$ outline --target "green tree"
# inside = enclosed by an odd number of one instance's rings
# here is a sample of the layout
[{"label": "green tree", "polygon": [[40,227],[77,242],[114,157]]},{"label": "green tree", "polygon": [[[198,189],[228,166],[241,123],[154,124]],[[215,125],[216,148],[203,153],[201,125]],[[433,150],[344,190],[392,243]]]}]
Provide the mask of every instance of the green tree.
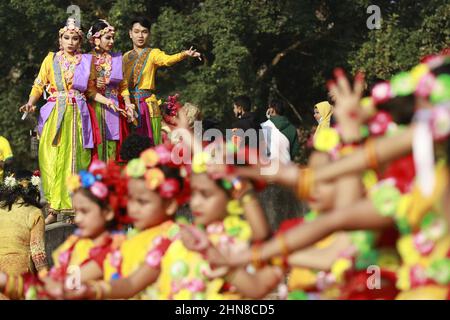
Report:
[{"label": "green tree", "polygon": [[[179,91],[182,100],[197,103],[206,115],[221,120],[224,128],[231,122],[231,98],[238,94],[249,94],[253,100],[256,109],[262,118],[268,99],[273,96],[281,97],[287,101],[290,107],[288,115],[295,124],[307,129],[313,124],[312,107],[317,102],[326,99],[325,81],[331,77],[333,68],[340,66],[351,72],[364,69],[370,81],[379,78],[387,78],[395,72],[412,67],[422,56],[439,51],[450,44],[450,5],[444,0],[417,1],[409,0],[396,1],[388,0],[371,1],[367,0],[179,0],[166,1],[162,0],[100,0],[94,1],[80,0],[73,3],[81,7],[82,27],[86,31],[96,18],[106,18],[117,28],[116,49],[124,52],[132,48],[128,35],[129,23],[134,15],[143,15],[152,19],[151,45],[172,54],[193,45],[204,54],[204,61],[188,60],[169,68],[160,68],[157,77],[157,94],[162,98]],[[68,16],[66,9],[73,1],[55,0],[10,0],[0,2],[0,25],[4,31],[0,35],[1,46],[0,51],[0,101],[4,110],[0,114],[0,133],[10,139],[18,159],[24,164],[30,166],[29,151],[29,129],[35,125],[36,114],[23,122],[16,109],[26,101],[32,83],[47,52],[57,50],[57,32]],[[366,11],[371,4],[379,5],[382,15],[381,30],[370,30],[365,26],[369,15]]]}]

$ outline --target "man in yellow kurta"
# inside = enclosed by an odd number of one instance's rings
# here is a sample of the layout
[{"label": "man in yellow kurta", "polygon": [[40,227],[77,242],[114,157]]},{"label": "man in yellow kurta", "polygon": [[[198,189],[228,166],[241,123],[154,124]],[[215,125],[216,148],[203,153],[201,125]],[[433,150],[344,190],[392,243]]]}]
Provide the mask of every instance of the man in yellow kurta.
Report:
[{"label": "man in yellow kurta", "polygon": [[0,181],[4,180],[3,179],[3,174],[5,165],[11,162],[13,157],[13,154],[9,143],[7,139],[2,136],[0,136]]},{"label": "man in yellow kurta", "polygon": [[124,54],[123,59],[124,78],[128,81],[128,86],[133,103],[138,107],[138,120],[136,133],[150,137],[155,145],[161,143],[161,114],[158,101],[152,92],[155,88],[155,76],[157,68],[161,66],[170,66],[180,61],[184,60],[188,56],[197,58],[201,60],[199,52],[192,48],[173,55],[168,55],[159,49],[147,47],[150,31],[150,23],[148,19],[141,17],[132,21],[129,35],[133,43],[133,50]]}]

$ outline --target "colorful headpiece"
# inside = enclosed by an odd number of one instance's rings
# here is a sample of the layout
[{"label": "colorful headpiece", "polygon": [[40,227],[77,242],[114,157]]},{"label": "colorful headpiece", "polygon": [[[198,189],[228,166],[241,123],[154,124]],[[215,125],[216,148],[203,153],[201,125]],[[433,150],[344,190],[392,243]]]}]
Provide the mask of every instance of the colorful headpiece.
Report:
[{"label": "colorful headpiece", "polygon": [[439,55],[429,58],[423,63],[416,66],[408,72],[401,72],[393,76],[390,81],[382,82],[375,85],[372,90],[371,95],[372,101],[376,104],[381,104],[395,97],[407,96],[413,94],[417,96],[429,99],[431,103],[436,104],[443,103],[450,100],[450,74],[445,74],[435,75],[432,70],[436,68],[450,63],[450,55]]},{"label": "colorful headpiece", "polygon": [[120,224],[126,224],[131,223],[127,215],[126,217],[127,193],[127,180],[123,175],[122,177],[121,167],[116,164],[112,161],[107,164],[98,160],[94,160],[89,167],[88,171],[82,170],[76,175],[70,176],[67,180],[67,184],[69,191],[73,193],[77,190],[82,188],[90,191],[95,197],[108,203],[114,211],[116,221]]},{"label": "colorful headpiece", "polygon": [[[189,185],[188,174],[191,168],[180,161],[174,161],[172,154],[173,145],[167,144],[161,144],[155,147],[150,148],[142,152],[139,158],[134,159],[129,162],[126,168],[126,176],[133,178],[144,178],[148,189],[159,193],[161,197],[166,199],[175,198],[179,204],[185,203],[189,197]],[[167,177],[163,171],[162,167],[173,168],[179,170],[179,175],[183,180],[182,184],[179,179],[172,177]]]},{"label": "colorful headpiece", "polygon": [[16,179],[16,177],[12,174],[8,176],[6,176],[3,182],[4,183],[0,183],[0,193],[7,190],[12,190],[21,188],[26,189],[32,188],[38,190],[39,192],[40,188],[40,185],[41,181],[40,177],[40,173],[39,171],[35,171],[31,177],[30,179]]},{"label": "colorful headpiece", "polygon": [[178,100],[179,94],[174,94],[176,95],[170,96],[168,97],[168,101],[163,104],[162,108],[162,112],[163,118],[166,123],[174,125],[174,118],[177,116],[178,112],[182,106],[179,102]]},{"label": "colorful headpiece", "polygon": [[90,28],[87,34],[87,38],[89,41],[89,42],[93,44],[95,39],[95,38],[99,38],[105,34],[109,32],[115,33],[115,28],[109,24],[106,20],[102,19],[99,20],[103,22],[107,25],[104,29],[103,29],[99,31],[94,34],[92,34],[93,30],[92,31],[93,27]]},{"label": "colorful headpiece", "polygon": [[66,26],[60,29],[59,32],[59,36],[62,36],[65,32],[69,31],[73,31],[77,33],[82,39],[83,37],[83,33],[81,29],[77,26],[76,21],[74,18],[68,18],[67,23],[66,21]]}]

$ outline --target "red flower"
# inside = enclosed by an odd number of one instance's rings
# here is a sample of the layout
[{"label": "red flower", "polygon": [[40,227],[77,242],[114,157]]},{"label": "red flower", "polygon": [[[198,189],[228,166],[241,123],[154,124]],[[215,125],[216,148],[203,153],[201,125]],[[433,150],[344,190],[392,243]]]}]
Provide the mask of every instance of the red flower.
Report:
[{"label": "red flower", "polygon": [[412,155],[409,155],[394,161],[390,164],[383,174],[382,179],[394,178],[396,183],[396,187],[403,193],[410,191],[415,175],[415,170],[414,161]]},{"label": "red flower", "polygon": [[384,111],[379,111],[370,119],[368,125],[369,125],[369,129],[372,135],[374,136],[378,136],[382,135],[386,132],[389,127],[390,124],[394,122],[390,114]]},{"label": "red flower", "polygon": [[166,198],[172,198],[176,196],[180,191],[180,184],[177,179],[173,178],[168,178],[160,185],[159,190],[161,197]]}]

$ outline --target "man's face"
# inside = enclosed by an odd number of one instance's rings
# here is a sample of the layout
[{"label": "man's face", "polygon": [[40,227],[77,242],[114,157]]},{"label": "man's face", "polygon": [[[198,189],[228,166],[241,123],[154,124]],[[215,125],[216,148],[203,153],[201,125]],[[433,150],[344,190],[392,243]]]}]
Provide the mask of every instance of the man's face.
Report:
[{"label": "man's face", "polygon": [[143,48],[146,46],[149,36],[150,32],[148,28],[143,27],[140,23],[135,23],[129,33],[130,38],[131,38],[134,45],[139,48]]},{"label": "man's face", "polygon": [[267,112],[266,110],[266,115],[268,116],[272,116],[276,115],[275,111],[272,107],[268,107]]}]

